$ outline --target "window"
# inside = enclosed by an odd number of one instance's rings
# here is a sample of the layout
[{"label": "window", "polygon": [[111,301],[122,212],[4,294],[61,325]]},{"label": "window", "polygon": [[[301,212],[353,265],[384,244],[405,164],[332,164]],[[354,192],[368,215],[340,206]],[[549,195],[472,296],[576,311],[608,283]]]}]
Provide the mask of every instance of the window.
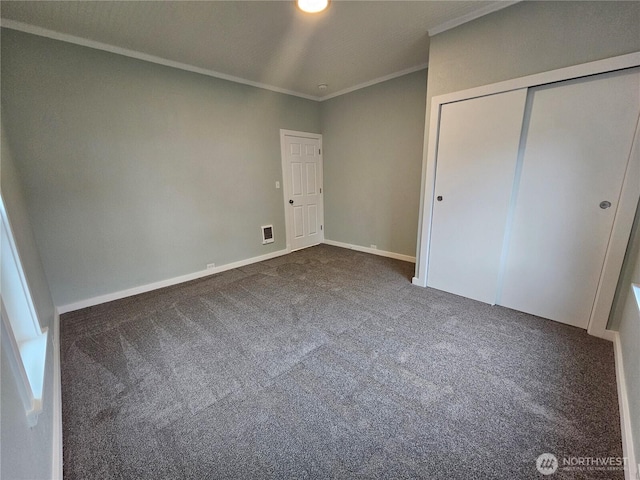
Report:
[{"label": "window", "polygon": [[33,303],[29,288],[24,274],[3,200],[0,194],[0,214],[1,220],[0,259],[1,267],[0,290],[2,341],[2,348],[7,351],[11,366],[15,374],[19,392],[25,407],[29,425],[36,425],[38,413],[42,410],[42,400],[47,340],[47,329],[41,328]]}]

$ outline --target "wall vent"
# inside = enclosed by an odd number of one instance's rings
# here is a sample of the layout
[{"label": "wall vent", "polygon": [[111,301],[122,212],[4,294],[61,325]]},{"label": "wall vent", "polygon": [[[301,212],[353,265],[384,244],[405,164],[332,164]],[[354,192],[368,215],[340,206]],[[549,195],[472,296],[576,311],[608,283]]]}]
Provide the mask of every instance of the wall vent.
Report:
[{"label": "wall vent", "polygon": [[274,242],[273,227],[272,225],[261,226],[262,236],[262,245],[272,243]]}]

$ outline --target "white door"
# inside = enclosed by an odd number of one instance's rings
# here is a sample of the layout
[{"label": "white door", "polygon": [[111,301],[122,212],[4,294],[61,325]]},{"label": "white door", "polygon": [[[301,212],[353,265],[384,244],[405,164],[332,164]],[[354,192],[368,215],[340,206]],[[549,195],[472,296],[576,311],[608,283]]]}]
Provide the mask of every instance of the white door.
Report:
[{"label": "white door", "polygon": [[587,327],[594,301],[610,237],[640,109],[640,73],[637,69],[611,73],[530,89],[531,110],[527,112],[523,134],[524,149],[521,178],[518,188],[499,304],[515,309],[583,328]]},{"label": "white door", "polygon": [[505,228],[514,180],[526,95],[524,89],[443,105],[442,109],[439,135],[431,239],[427,281],[428,286],[492,304],[495,303]]},{"label": "white door", "polygon": [[293,251],[321,243],[324,239],[323,224],[322,173],[321,136],[313,135],[308,137],[301,133],[283,133],[282,136],[284,191],[287,226],[287,244]]}]

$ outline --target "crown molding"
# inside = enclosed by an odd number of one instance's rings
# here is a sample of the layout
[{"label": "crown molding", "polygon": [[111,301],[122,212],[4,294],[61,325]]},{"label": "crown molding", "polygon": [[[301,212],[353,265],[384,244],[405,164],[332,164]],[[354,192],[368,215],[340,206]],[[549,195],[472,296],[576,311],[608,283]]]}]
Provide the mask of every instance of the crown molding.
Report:
[{"label": "crown molding", "polygon": [[427,68],[428,64],[426,63],[403,70],[356,85],[325,96],[315,96],[262,83],[187,64],[166,59],[152,55],[83,38],[8,19],[0,19],[0,27],[18,31],[90,48],[109,52],[148,62],[179,69],[212,77],[233,82],[319,102],[342,95]]},{"label": "crown molding", "polygon": [[430,37],[461,25],[481,17],[521,2],[521,0],[505,0],[503,1],[495,1],[488,5],[473,12],[443,23],[428,30],[428,33]]},{"label": "crown molding", "polygon": [[327,100],[358,90],[380,83],[409,74],[429,68],[428,67],[428,63],[424,63],[419,65],[368,81],[339,91],[319,98],[320,102]]},{"label": "crown molding", "polygon": [[310,100],[319,101],[320,97],[309,95],[294,91],[258,82],[187,64],[170,60],[136,51],[99,42],[39,27],[8,19],[0,19],[0,25],[1,27],[78,45],[108,52],[187,71],[254,87],[303,98]]},{"label": "crown molding", "polygon": [[[262,89],[315,101],[321,102],[377,84],[428,68],[428,62],[399,71],[323,96],[315,96],[254,81],[203,68],[124,48],[55,31],[9,19],[0,19],[1,27],[78,45],[125,56],[148,62],[162,65]],[[494,2],[476,11],[441,24],[427,31],[430,37],[486,15],[520,2],[522,0],[505,0]]]}]

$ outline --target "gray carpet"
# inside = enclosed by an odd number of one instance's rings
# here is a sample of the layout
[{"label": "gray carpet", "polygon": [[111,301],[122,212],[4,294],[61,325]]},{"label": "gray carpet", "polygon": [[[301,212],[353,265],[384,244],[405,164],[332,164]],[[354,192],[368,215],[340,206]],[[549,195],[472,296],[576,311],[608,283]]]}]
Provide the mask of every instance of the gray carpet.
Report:
[{"label": "gray carpet", "polygon": [[560,472],[545,478],[536,471],[535,459],[546,451],[558,456],[622,456],[612,345],[575,328],[410,284],[413,264],[323,245],[185,284],[64,315],[62,319],[62,353],[64,469],[66,479],[296,479],[300,478],[371,479],[440,479],[623,478],[622,472]]}]

